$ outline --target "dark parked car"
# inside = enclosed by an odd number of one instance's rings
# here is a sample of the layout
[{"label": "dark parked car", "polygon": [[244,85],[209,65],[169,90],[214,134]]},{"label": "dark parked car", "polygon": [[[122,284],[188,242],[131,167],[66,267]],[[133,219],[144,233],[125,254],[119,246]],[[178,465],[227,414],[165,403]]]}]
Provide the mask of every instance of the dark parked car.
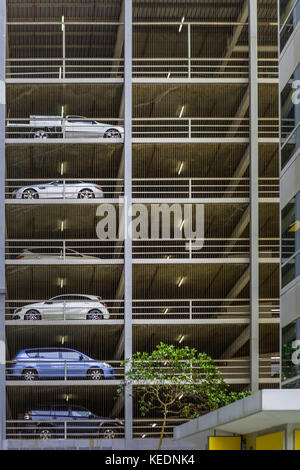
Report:
[{"label": "dark parked car", "polygon": [[99,362],[80,352],[73,349],[61,348],[36,348],[34,349],[25,349],[18,352],[18,353],[10,364],[9,378],[13,379],[20,378],[27,381],[36,380],[40,378],[47,379],[58,378],[56,379],[71,378],[76,378],[83,379],[87,378],[92,380],[111,379],[115,379],[115,372],[109,363]]},{"label": "dark parked car", "polygon": [[51,405],[44,405],[38,406],[18,416],[19,420],[26,421],[22,423],[15,424],[13,428],[7,430],[9,436],[17,438],[16,433],[21,437],[25,437],[29,439],[50,439],[55,438],[59,439],[70,438],[96,438],[107,439],[122,438],[124,435],[124,427],[122,421],[97,416],[84,407],[66,404],[60,405],[55,404]]}]

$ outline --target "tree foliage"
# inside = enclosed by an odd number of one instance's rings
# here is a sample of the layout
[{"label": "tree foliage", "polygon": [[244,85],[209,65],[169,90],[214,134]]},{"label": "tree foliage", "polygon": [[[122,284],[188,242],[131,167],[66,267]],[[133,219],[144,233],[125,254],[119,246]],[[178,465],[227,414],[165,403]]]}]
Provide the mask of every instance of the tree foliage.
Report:
[{"label": "tree foliage", "polygon": [[124,379],[118,390],[118,394],[122,393],[125,386],[131,384],[138,401],[141,415],[146,416],[151,410],[158,410],[162,415],[163,419],[162,432],[160,438],[159,449],[163,438],[167,417],[174,416],[186,417],[188,419],[194,418],[247,396],[250,392],[232,392],[211,357],[204,353],[199,353],[194,349],[187,347],[177,348],[173,345],[169,345],[161,342],[152,353],[138,352],[123,362],[125,369]]}]

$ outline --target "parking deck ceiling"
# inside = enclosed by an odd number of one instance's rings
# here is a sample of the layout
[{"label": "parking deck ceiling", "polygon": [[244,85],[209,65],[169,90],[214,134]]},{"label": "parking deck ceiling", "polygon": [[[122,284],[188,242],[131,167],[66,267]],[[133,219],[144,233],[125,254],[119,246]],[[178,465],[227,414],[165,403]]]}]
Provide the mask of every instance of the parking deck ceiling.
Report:
[{"label": "parking deck ceiling", "polygon": [[118,118],[120,108],[122,92],[122,85],[100,84],[102,85],[80,84],[70,84],[63,86],[59,85],[34,85],[22,84],[18,85],[14,84],[13,86],[7,85],[7,116],[11,117],[28,119],[30,115],[44,115],[61,116],[62,106],[64,106],[64,116],[69,115],[78,115],[87,117],[103,119]]},{"label": "parking deck ceiling", "polygon": [[[71,239],[93,239],[97,241],[96,227],[101,218],[95,214],[99,205],[48,205],[44,207],[41,205],[9,205],[6,209],[7,239]],[[246,204],[206,204],[204,212],[204,233],[205,237],[216,239],[230,237],[249,206]],[[276,204],[260,204],[259,213],[259,224],[260,230],[259,234],[261,238],[273,237],[274,233],[278,233],[278,208]],[[247,225],[240,237],[249,237],[249,229]],[[151,215],[151,207],[147,204],[147,208],[149,215],[149,224]],[[61,221],[64,221],[64,228],[63,233],[61,230]],[[118,215],[118,206],[115,206],[116,212]],[[182,214],[184,210],[182,206]]]},{"label": "parking deck ceiling", "polygon": [[[88,294],[101,296],[104,299],[111,300],[115,299],[123,268],[121,265],[104,265],[84,266],[80,265],[64,266],[33,266],[24,265],[20,266],[6,266],[7,299],[19,300],[46,300],[57,295],[68,294]],[[123,293],[120,293],[118,298],[122,298]],[[63,288],[61,288],[61,281],[63,278]]]},{"label": "parking deck ceiling", "polygon": [[121,11],[122,0],[24,0],[7,0],[7,17],[8,21],[61,21],[62,14],[70,21],[118,21],[120,17]]},{"label": "parking deck ceiling", "polygon": [[[247,149],[247,144],[237,144],[233,145],[224,143],[220,144],[173,144],[170,143],[166,144],[133,144],[133,177],[137,178],[174,177],[179,178],[194,177],[233,177],[236,170]],[[259,144],[259,177],[273,177],[278,175],[278,146],[275,144]],[[182,161],[184,164],[179,176],[178,173]],[[246,171],[244,177],[249,176],[248,171]]]},{"label": "parking deck ceiling", "polygon": [[245,325],[162,325],[139,325],[134,327],[133,332],[133,352],[142,351],[146,351],[150,353],[161,341],[167,344],[172,344],[176,345],[182,336],[185,336],[181,346],[188,346],[195,349],[200,352],[204,351],[209,355],[216,359],[221,357],[221,355],[227,348],[242,332],[245,328]]},{"label": "parking deck ceiling", "polygon": [[[35,143],[25,145],[7,144],[6,149],[7,172],[6,177],[18,179],[27,178],[61,178],[61,164],[64,163],[64,170],[63,177],[68,178],[95,178],[117,178],[122,156],[122,144],[72,144],[66,145],[48,144],[45,148],[44,144]],[[229,144],[177,144],[168,143],[164,144],[132,144],[133,178],[170,178],[233,177],[236,170],[247,149],[247,144],[237,144],[233,146]],[[274,144],[259,144],[259,177],[273,177],[278,176],[278,146]],[[177,174],[182,161],[184,164],[179,175]],[[244,177],[250,176],[246,170]]]},{"label": "parking deck ceiling", "polygon": [[[15,179],[32,178],[51,179],[72,178],[76,179],[95,178],[117,178],[122,156],[123,148],[122,144],[70,144],[66,145],[50,144],[46,146],[36,142],[34,145],[22,145],[8,144],[6,147],[6,162],[7,170],[6,177]],[[63,176],[61,173],[63,163]]]},{"label": "parking deck ceiling", "polygon": [[[243,264],[208,264],[152,265],[133,265],[133,299],[196,299],[201,298],[214,299],[225,299],[233,287],[237,285],[241,277],[247,270],[247,265]],[[69,266],[49,266],[46,271],[44,266],[23,266],[6,266],[7,294],[7,300],[46,300],[56,295],[78,293],[100,295],[103,299],[112,300],[116,298],[121,299],[123,294],[118,289],[122,272],[122,266],[118,265],[84,266],[77,265]],[[279,269],[277,265],[271,264],[261,264],[260,269],[260,298],[277,298],[279,286]],[[240,298],[249,298],[249,281],[237,296]],[[178,288],[178,284],[182,276],[184,279],[182,285]],[[60,288],[62,278],[64,280],[63,289]]]},{"label": "parking deck ceiling", "polygon": [[[88,323],[83,328],[73,325],[58,325],[44,326],[40,324],[32,326],[16,324],[14,327],[7,327],[7,339],[8,355],[7,360],[12,360],[19,350],[28,348],[51,347],[62,347],[75,349],[89,356],[93,359],[103,361],[113,360],[123,329],[123,325],[101,325],[101,320],[98,325],[93,324],[91,327]],[[62,337],[65,342],[62,344]]]},{"label": "parking deck ceiling", "polygon": [[[109,21],[118,21],[121,13],[122,0],[51,0],[26,0],[25,2],[21,0],[8,0],[8,20],[13,21],[19,20],[26,21],[38,21],[45,20],[60,21],[62,15],[71,20],[76,20],[80,19],[82,21],[102,19]],[[195,21],[195,17],[198,21],[211,21],[212,18],[218,21],[236,21],[246,0],[222,0],[222,2],[215,0],[190,0],[186,1],[178,0],[133,0],[133,21],[157,21],[159,20],[180,21],[184,14],[186,21]],[[258,16],[261,21],[277,21],[276,4],[276,0],[258,0]]]},{"label": "parking deck ceiling", "polygon": [[[195,349],[200,352],[204,351],[209,355],[215,359],[220,359],[222,355],[238,336],[239,337],[246,327],[242,325],[166,325],[139,325],[134,327],[133,332],[133,352],[144,351],[151,352],[161,340],[167,344],[172,344],[176,345],[183,335],[185,337],[180,346],[188,346]],[[271,351],[278,351],[278,325],[261,325],[260,330],[260,355],[267,354]],[[230,356],[230,358],[240,358],[249,356],[249,341],[243,347],[235,352],[234,356]]]},{"label": "parking deck ceiling", "polygon": [[[174,117],[178,118],[181,113],[181,118],[196,117],[248,117],[248,110],[245,114],[241,114],[240,105],[245,97],[248,86],[243,84],[153,84],[133,84],[133,117],[137,118]],[[259,117],[267,117],[276,118],[278,114],[277,104],[278,100],[278,91],[276,85],[259,85]],[[182,106],[185,107],[182,113]]]},{"label": "parking deck ceiling", "polygon": [[[41,386],[37,387],[27,387],[21,385],[17,387],[8,387],[7,392],[7,419],[17,419],[19,414],[29,411],[39,405],[54,404],[60,404],[79,405],[85,407],[90,411],[99,416],[106,417],[110,417],[110,413],[115,405],[116,387],[108,385],[102,386],[89,384],[89,386],[71,387],[67,385],[62,386],[50,387]],[[123,411],[121,408],[121,417]]]},{"label": "parking deck ceiling", "polygon": [[[227,264],[217,265],[207,263],[192,265],[188,264],[172,265],[138,265],[133,267],[133,297],[136,299],[197,299],[201,298],[216,299],[224,299],[246,271],[248,266],[244,264],[225,265]],[[274,270],[274,266],[266,265],[260,266],[260,284],[263,285],[265,279],[272,274],[269,271]],[[243,298],[249,298],[249,286],[247,285],[238,297]],[[260,296],[268,297],[266,288]],[[183,283],[178,287],[179,282],[182,277],[184,278]]]}]

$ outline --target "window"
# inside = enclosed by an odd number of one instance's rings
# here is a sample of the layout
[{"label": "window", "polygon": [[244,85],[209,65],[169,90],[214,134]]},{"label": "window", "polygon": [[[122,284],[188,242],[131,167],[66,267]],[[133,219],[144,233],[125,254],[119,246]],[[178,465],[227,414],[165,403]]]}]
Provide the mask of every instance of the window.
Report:
[{"label": "window", "polygon": [[281,246],[282,268],[282,288],[300,274],[300,191],[283,209],[281,213],[282,237]]},{"label": "window", "polygon": [[60,357],[59,351],[40,351],[39,353],[39,357],[41,358],[52,359],[59,359]]},{"label": "window", "polygon": [[300,375],[300,365],[296,364],[292,353],[296,352],[299,347],[292,343],[297,340],[300,341],[300,318],[299,318],[293,322],[285,327],[282,331],[282,381],[284,381],[295,376]]},{"label": "window", "polygon": [[281,93],[281,167],[284,168],[285,166],[295,153],[300,146],[300,96],[299,92],[300,88],[299,86],[300,82],[300,64],[299,64]]},{"label": "window", "polygon": [[77,361],[80,360],[80,356],[82,356],[78,353],[71,351],[63,351],[62,354],[62,358],[65,360]]}]

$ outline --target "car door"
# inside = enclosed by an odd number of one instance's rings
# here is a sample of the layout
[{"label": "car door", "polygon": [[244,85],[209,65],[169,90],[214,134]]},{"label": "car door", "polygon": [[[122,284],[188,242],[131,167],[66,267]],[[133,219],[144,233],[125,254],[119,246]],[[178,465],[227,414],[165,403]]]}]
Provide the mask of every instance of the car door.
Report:
[{"label": "car door", "polygon": [[94,121],[81,119],[73,119],[71,118],[66,120],[65,125],[65,130],[66,136],[73,138],[87,137],[91,137],[95,136],[95,132],[96,122]]},{"label": "car door", "polygon": [[78,194],[78,190],[79,191],[81,186],[80,182],[76,181],[67,181],[65,182],[64,193],[64,197],[67,198],[77,198]]},{"label": "car door", "polygon": [[80,319],[80,313],[82,309],[82,300],[77,296],[68,296],[65,303],[65,309],[66,319],[71,320],[76,320]]},{"label": "car door", "polygon": [[39,186],[39,193],[41,198],[48,198],[53,199],[62,198],[63,194],[63,182],[61,181],[54,181],[50,183],[49,183],[44,186]]},{"label": "car door", "polygon": [[62,300],[48,300],[50,301],[45,301],[43,305],[43,310],[42,314],[44,319],[53,320],[61,319],[59,320],[65,319],[65,302]]},{"label": "car door", "polygon": [[79,353],[75,351],[62,351],[62,356],[63,360],[66,365],[66,369],[67,377],[70,378],[81,377],[79,376],[85,377],[84,360],[84,356]]},{"label": "car door", "polygon": [[[79,406],[72,406],[70,409],[70,414],[72,418],[72,422],[68,423],[69,437],[85,438],[89,438],[93,433],[97,432],[97,423],[90,421],[92,416],[91,412]],[[76,436],[72,435],[76,434]]]},{"label": "car door", "polygon": [[38,369],[39,378],[40,377],[46,380],[53,378],[64,378],[65,372],[64,361],[61,356],[60,350],[39,350]]}]

